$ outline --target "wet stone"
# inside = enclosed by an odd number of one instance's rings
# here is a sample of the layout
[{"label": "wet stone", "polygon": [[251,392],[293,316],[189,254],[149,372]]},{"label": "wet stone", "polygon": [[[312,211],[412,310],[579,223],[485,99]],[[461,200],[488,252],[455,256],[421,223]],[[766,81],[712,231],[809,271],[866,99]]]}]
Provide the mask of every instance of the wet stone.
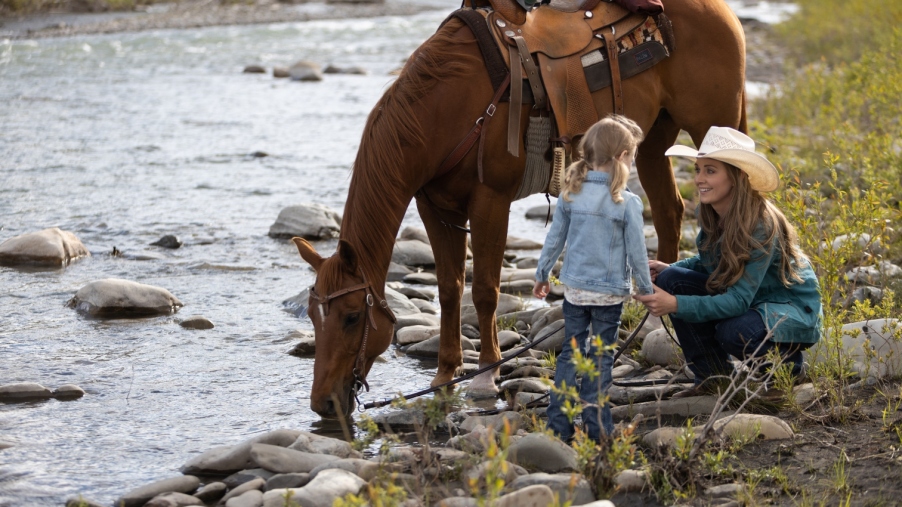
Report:
[{"label": "wet stone", "polygon": [[249,482],[259,479],[267,480],[275,474],[262,468],[256,468],[239,471],[221,480],[231,491]]},{"label": "wet stone", "polygon": [[31,399],[44,399],[52,397],[52,392],[47,388],[39,384],[31,382],[25,382],[21,383],[17,383],[0,386],[0,401],[13,401]]},{"label": "wet stone", "polygon": [[287,473],[285,474],[277,474],[273,476],[266,482],[265,488],[266,492],[275,489],[296,489],[305,486],[310,480],[310,473]]},{"label": "wet stone", "polygon": [[192,495],[204,502],[210,503],[223,497],[228,488],[225,483],[217,481],[205,485]]},{"label": "wet stone", "polygon": [[293,341],[297,340],[297,342],[288,352],[288,354],[300,357],[306,357],[313,356],[315,352],[315,336],[312,331],[300,330],[290,332],[287,338]]},{"label": "wet stone", "polygon": [[170,249],[177,249],[181,247],[183,243],[177,236],[173,235],[165,235],[149,245]]},{"label": "wet stone", "polygon": [[260,65],[249,65],[245,67],[244,66],[243,73],[266,73],[266,68]]},{"label": "wet stone", "polygon": [[53,396],[59,399],[74,399],[79,398],[85,395],[85,391],[77,385],[71,384],[67,384],[62,386],[61,386],[53,391]]},{"label": "wet stone", "polygon": [[199,485],[199,478],[189,475],[181,476],[157,481],[130,491],[115,501],[115,505],[125,507],[141,507],[148,501],[158,495],[171,492],[188,493],[195,491]]},{"label": "wet stone", "polygon": [[206,330],[214,328],[214,324],[208,319],[200,315],[193,315],[195,316],[190,316],[180,321],[179,324],[182,328],[197,330]]}]

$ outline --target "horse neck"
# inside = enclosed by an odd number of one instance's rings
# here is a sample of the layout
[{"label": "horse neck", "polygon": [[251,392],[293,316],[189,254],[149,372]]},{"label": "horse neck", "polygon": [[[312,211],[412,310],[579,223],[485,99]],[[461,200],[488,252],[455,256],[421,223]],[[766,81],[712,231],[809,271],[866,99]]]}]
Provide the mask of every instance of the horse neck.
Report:
[{"label": "horse neck", "polygon": [[357,255],[360,268],[376,292],[382,296],[397,233],[413,194],[414,190],[395,185],[387,186],[378,175],[367,174],[367,169],[357,167],[352,178],[341,226],[341,237],[352,245]]}]

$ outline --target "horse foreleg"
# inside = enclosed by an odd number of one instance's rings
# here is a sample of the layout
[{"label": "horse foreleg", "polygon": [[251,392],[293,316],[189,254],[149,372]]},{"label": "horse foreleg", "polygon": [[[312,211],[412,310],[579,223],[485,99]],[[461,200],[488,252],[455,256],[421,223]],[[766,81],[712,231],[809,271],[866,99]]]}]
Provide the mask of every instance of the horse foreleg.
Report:
[{"label": "horse foreleg", "polygon": [[441,315],[440,345],[437,371],[431,385],[435,386],[443,384],[453,379],[458,368],[462,365],[460,304],[465,281],[466,233],[459,229],[442,224],[442,219],[461,227],[465,225],[465,220],[451,213],[439,217],[436,210],[429,203],[417,199],[417,206],[427,232],[435,257]]},{"label": "horse foreleg", "polygon": [[[478,317],[481,343],[479,366],[484,367],[499,360],[501,356],[498,342],[495,312],[498,304],[500,281],[500,272],[506,244],[510,202],[508,197],[486,186],[479,186],[471,196],[469,213],[472,236],[473,262],[473,278],[472,289],[473,301]],[[494,383],[499,371],[495,368],[474,378],[469,387],[470,394],[476,396],[494,395],[499,391]]]},{"label": "horse foreleg", "polygon": [[676,261],[678,257],[681,223],[684,207],[684,203],[677,187],[670,160],[663,155],[666,149],[672,146],[678,135],[680,129],[666,112],[662,111],[649,131],[639,148],[636,162],[639,178],[651,206],[653,223],[659,239],[657,259],[669,263]]}]

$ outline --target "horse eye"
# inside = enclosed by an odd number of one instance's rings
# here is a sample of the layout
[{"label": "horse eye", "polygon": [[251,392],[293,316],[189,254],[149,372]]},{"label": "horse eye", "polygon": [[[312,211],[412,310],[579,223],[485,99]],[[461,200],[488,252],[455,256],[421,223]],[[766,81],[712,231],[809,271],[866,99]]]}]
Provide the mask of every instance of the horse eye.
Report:
[{"label": "horse eye", "polygon": [[360,313],[352,313],[345,316],[344,321],[344,326],[349,327],[357,324],[360,319]]}]

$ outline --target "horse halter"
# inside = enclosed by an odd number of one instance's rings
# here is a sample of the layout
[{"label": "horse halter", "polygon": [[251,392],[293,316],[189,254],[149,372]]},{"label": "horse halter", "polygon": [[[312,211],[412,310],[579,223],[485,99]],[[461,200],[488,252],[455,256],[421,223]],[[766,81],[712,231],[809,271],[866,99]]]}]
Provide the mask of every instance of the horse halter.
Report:
[{"label": "horse halter", "polygon": [[369,391],[369,386],[364,375],[365,357],[369,328],[378,329],[371,311],[375,301],[379,299],[379,305],[393,323],[397,322],[396,317],[385,299],[381,299],[376,296],[365,276],[361,270],[362,283],[338,290],[322,298],[316,291],[314,284],[309,287],[309,296],[317,301],[325,316],[329,315],[329,303],[333,300],[359,290],[365,291],[366,295],[366,318],[363,336],[356,358],[353,371],[354,380],[352,388],[358,407],[362,406],[357,396],[361,387]]}]

